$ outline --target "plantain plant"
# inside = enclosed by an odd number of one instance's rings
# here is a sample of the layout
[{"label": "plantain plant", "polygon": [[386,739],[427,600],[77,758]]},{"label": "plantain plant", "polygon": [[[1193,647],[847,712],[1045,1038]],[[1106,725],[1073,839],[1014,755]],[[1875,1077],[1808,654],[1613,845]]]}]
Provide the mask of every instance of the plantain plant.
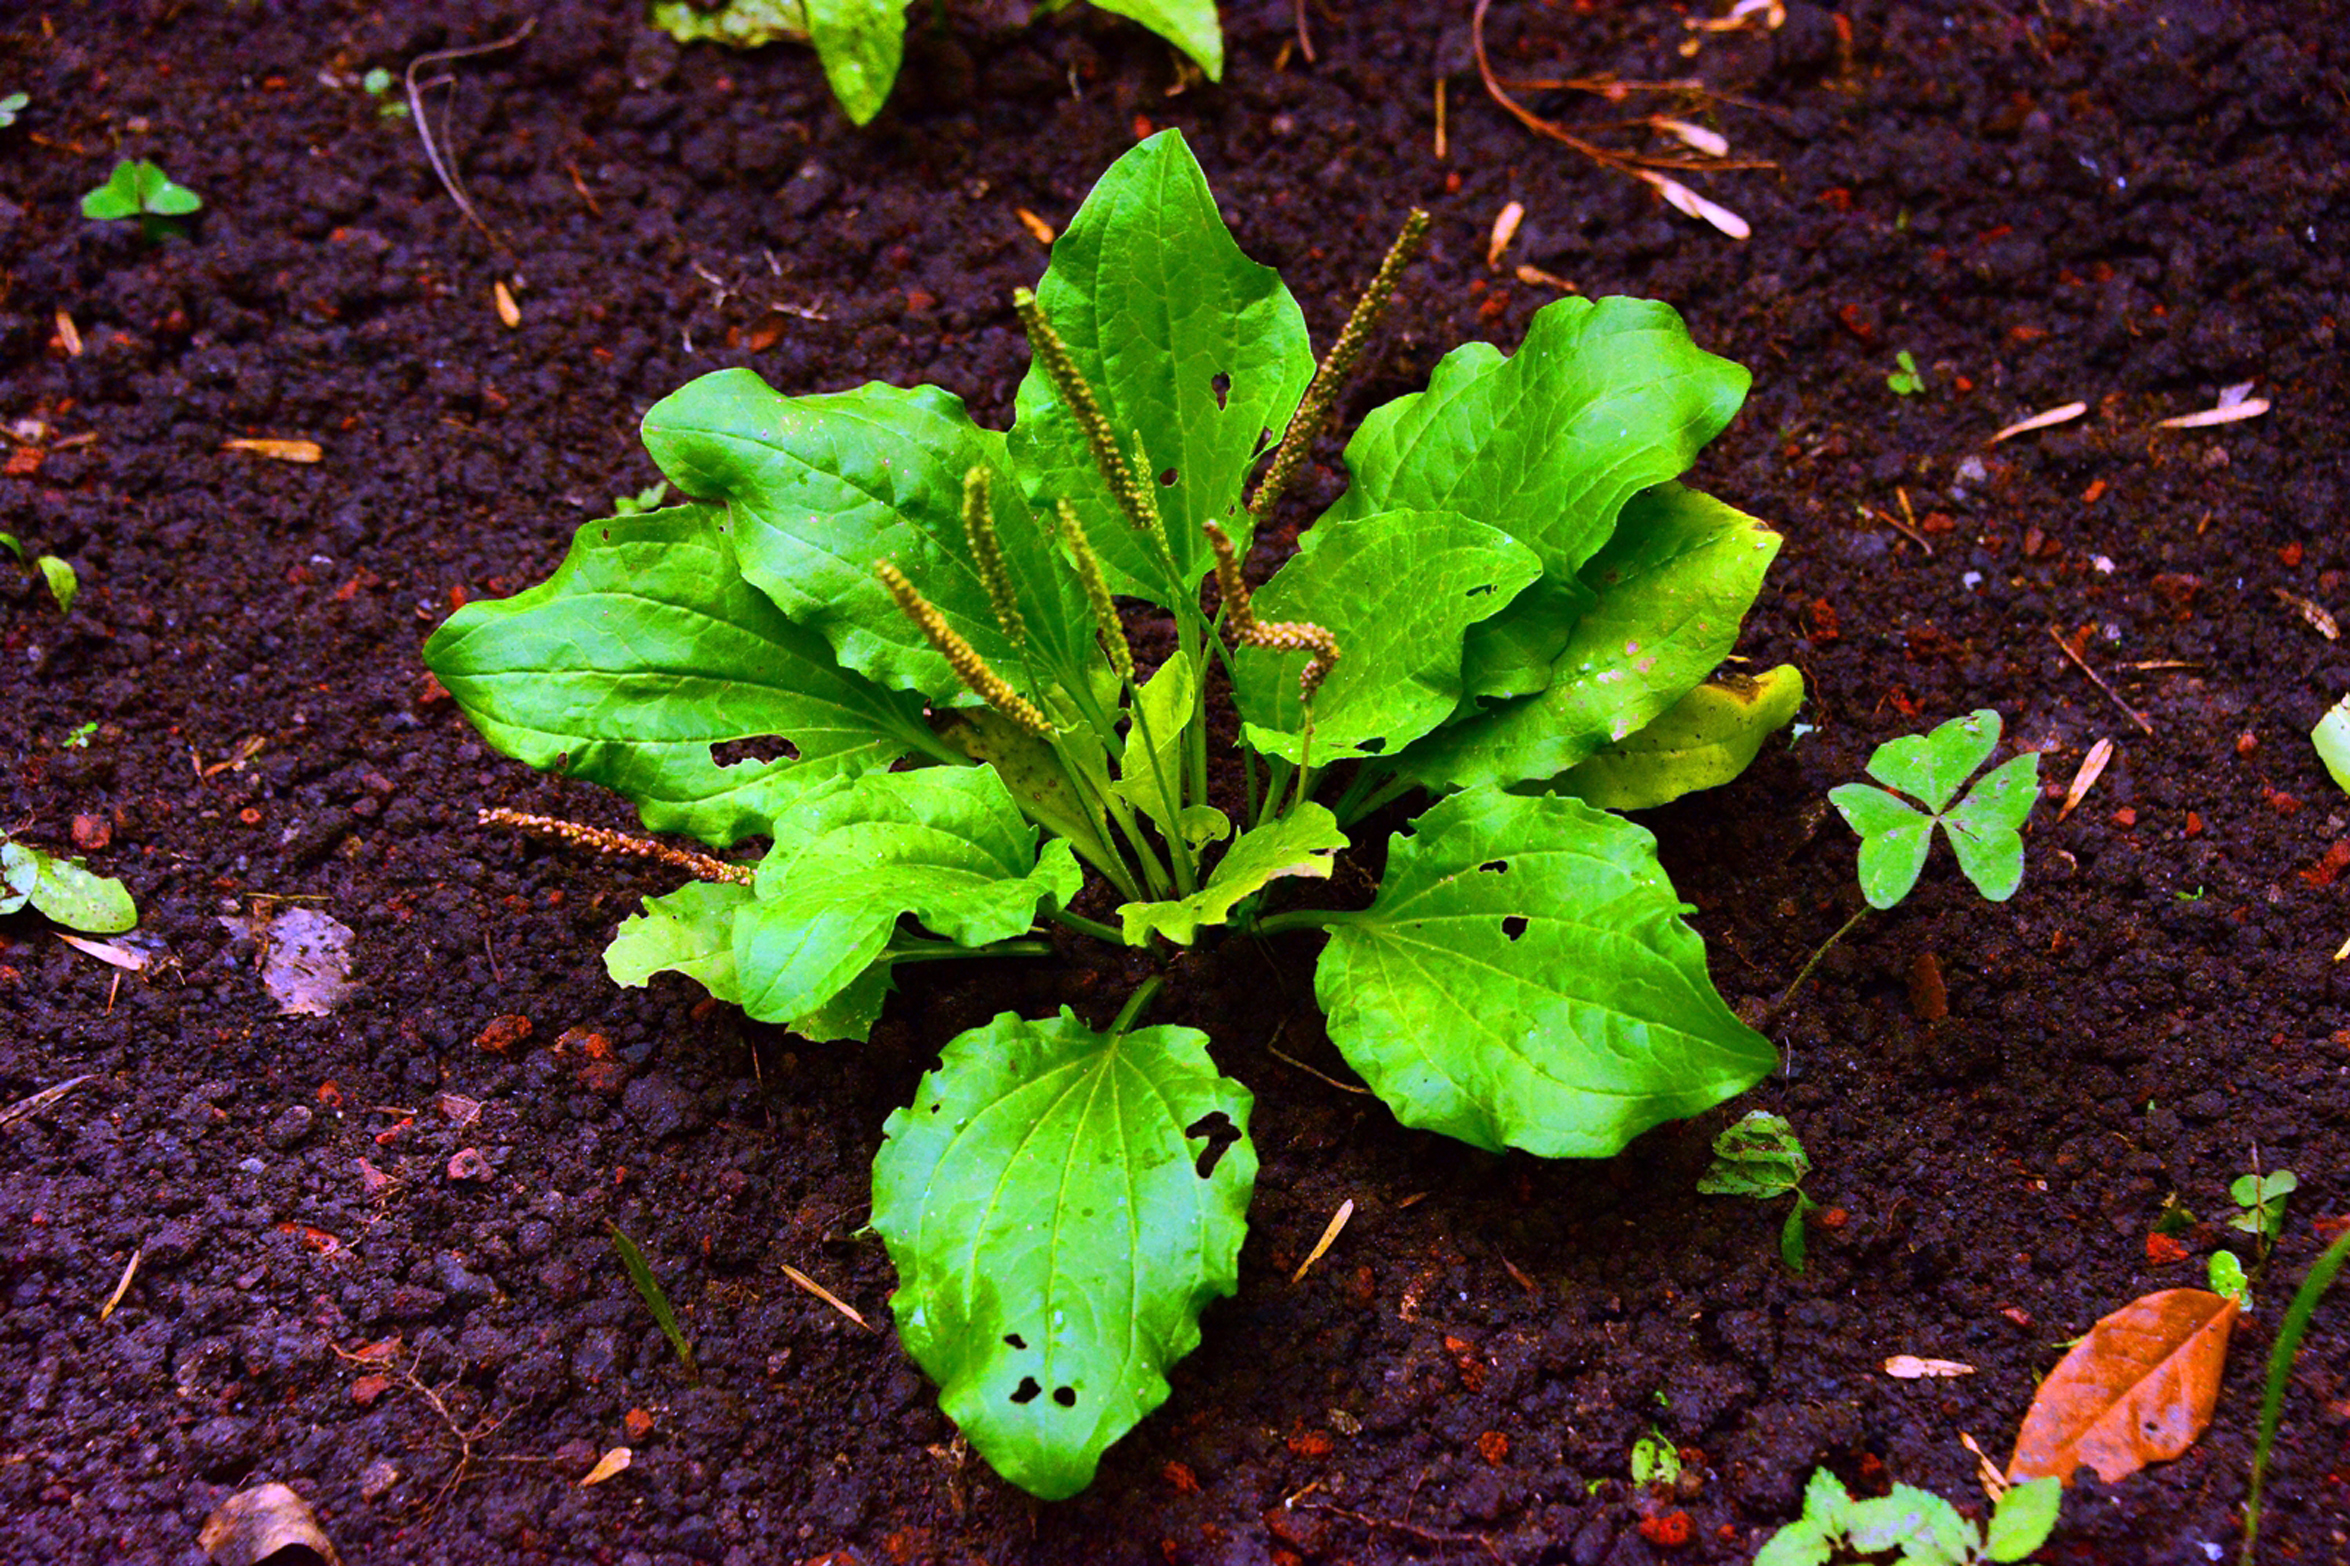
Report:
[{"label": "plantain plant", "polygon": [[[1801,695],[1792,671],[1710,686],[1780,540],[1759,522],[1677,481],[1743,399],[1746,372],[1700,349],[1664,304],[1568,298],[1539,311],[1516,355],[1473,344],[1444,358],[1427,389],[1373,411],[1345,450],[1353,485],[1253,594],[1238,562],[1312,441],[1426,222],[1418,213],[1317,372],[1301,311],[1275,273],[1241,254],[1178,133],[1138,144],[1103,177],[1018,305],[1033,351],[1009,434],[982,428],[936,387],[781,396],[745,369],[702,376],[647,413],[645,444],[687,504],[585,525],[553,579],[510,600],[469,604],[431,637],[424,658],[493,746],[628,795],[648,827],[724,847],[769,838],[756,863],[660,848],[697,878],[623,923],[606,961],[622,985],[668,970],[812,1040],[863,1040],[906,964],[1049,948],[1043,925],[1154,953],[1236,933],[1319,932],[1317,990],[1334,1044],[1403,1122],[1491,1149],[1596,1158],[1752,1086],[1776,1055],[1722,1003],[1648,832],[1582,796],[1632,808],[1733,776]],[[1167,1396],[1166,1368],[1197,1344],[1204,1305],[1232,1291],[1257,1160],[1247,1137],[1251,1093],[1219,1072],[1198,1030],[1137,1024],[1159,981],[1146,980],[1110,1023],[1006,1014],[957,1037],[884,1130],[871,1217],[896,1266],[899,1333],[974,1446],[1008,1479],[1045,1498],[1082,1489],[1106,1447]],[[1410,796],[1426,806],[1385,844],[1383,884],[1367,907],[1338,910],[1312,897],[1375,810]],[[1210,787],[1210,691],[1236,703],[1244,774],[1224,793]],[[1125,614],[1171,618],[1174,644],[1153,669],[1135,657]],[[774,736],[789,754],[722,765],[712,747]],[[642,841],[546,822],[571,839],[644,852]]]}]

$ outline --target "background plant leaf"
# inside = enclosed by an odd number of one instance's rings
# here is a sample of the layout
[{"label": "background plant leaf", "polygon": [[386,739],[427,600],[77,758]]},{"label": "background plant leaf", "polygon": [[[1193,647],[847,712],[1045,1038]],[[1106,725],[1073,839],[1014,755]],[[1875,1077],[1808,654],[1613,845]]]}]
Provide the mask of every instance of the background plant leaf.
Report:
[{"label": "background plant leaf", "polygon": [[1052,247],[1050,266],[1036,287],[1038,302],[1074,357],[1123,446],[1139,430],[1156,473],[1175,477],[1156,491],[1174,578],[1117,510],[1079,432],[1040,368],[1032,364],[1018,391],[1011,447],[1033,503],[1043,509],[1060,497],[1075,504],[1114,588],[1171,607],[1202,578],[1211,560],[1200,524],[1215,519],[1245,541],[1246,518],[1237,521],[1241,487],[1265,432],[1282,433],[1314,370],[1303,314],[1275,271],[1248,260],[1228,233],[1198,165],[1179,132],[1168,130],[1142,141],[1105,173]]},{"label": "background plant leaf", "polygon": [[1985,898],[1995,902],[2008,900],[2020,886],[2023,873],[2023,847],[2019,830],[2038,797],[2038,752],[2028,752],[2015,756],[1977,781],[1956,806],[1943,815],[1942,823],[1963,872]]},{"label": "background plant leaf", "polygon": [[1888,1495],[1851,1502],[1844,1516],[1848,1546],[1857,1553],[1872,1554],[1899,1548],[1904,1566],[1966,1566],[1979,1539],[1975,1529],[1943,1497],[1907,1484],[1895,1484]]},{"label": "background plant leaf", "polygon": [[860,127],[870,122],[884,106],[899,73],[904,51],[905,16],[908,0],[804,0],[808,31],[833,94],[848,118]]},{"label": "background plant leaf", "polygon": [[[506,600],[469,603],[427,640],[423,658],[495,749],[535,766],[601,782],[635,801],[649,829],[683,831],[720,846],[770,829],[775,812],[816,780],[884,765],[914,750],[943,750],[922,720],[919,701],[883,690],[840,667],[822,638],[795,625],[742,578],[718,507],[687,506],[582,526],[564,563],[547,582]],[[798,757],[718,765],[712,746],[770,735],[790,741]]]},{"label": "background plant leaf", "polygon": [[1987,760],[1997,746],[2003,724],[1995,709],[1983,708],[1965,716],[1946,721],[1924,735],[1903,736],[1880,745],[1872,755],[1866,771],[1879,782],[1910,795],[1938,815],[1945,810],[1959,787]]},{"label": "background plant leaf", "polygon": [[1055,837],[1038,850],[1036,829],[1023,818],[998,774],[987,768],[935,768],[841,779],[802,798],[775,821],[775,845],[756,871],[754,902],[736,913],[735,959],[743,1008],[757,1020],[787,1022],[819,1009],[880,959],[901,914],[913,914],[929,931],[967,947],[1010,938],[1029,929],[1042,902],[1074,899],[1083,879],[1067,842]]},{"label": "background plant leaf", "polygon": [[1915,887],[1930,850],[1934,818],[1875,786],[1855,783],[1837,786],[1829,791],[1830,802],[1862,839],[1858,855],[1857,878],[1868,904],[1881,910],[1895,906]]},{"label": "background plant leaf", "polygon": [[604,953],[608,976],[620,987],[642,987],[657,972],[676,971],[700,983],[714,998],[739,1006],[741,1000],[733,953],[733,926],[736,913],[755,899],[747,884],[690,882],[671,893],[643,898],[643,912],[624,919]]},{"label": "background plant leaf", "polygon": [[[1247,1135],[1250,1093],[1218,1075],[1197,1030],[1163,1026],[1104,1037],[1064,1008],[1056,1019],[1029,1022],[1007,1013],[952,1040],[908,1107],[891,1115],[874,1168],[873,1223],[900,1274],[892,1304],[905,1348],[940,1386],[942,1408],[1002,1476],[1047,1500],[1072,1495],[1090,1481],[1102,1452],[1168,1395],[1165,1369],[1199,1343],[1198,1315],[1212,1297],[1232,1294],[1257,1161]],[[1206,1133],[1219,1122],[1241,1135],[1217,1156]]]},{"label": "background plant leaf", "polygon": [[2328,773],[2339,788],[2350,793],[2350,696],[2346,696],[2329,709],[2312,731],[2311,739]]},{"label": "background plant leaf", "polygon": [[713,7],[696,0],[654,0],[650,10],[650,21],[681,44],[707,40],[746,49],[781,40],[805,40],[808,36],[807,12],[803,0],[727,0]]},{"label": "background plant leaf", "polygon": [[[1260,619],[1320,624],[1336,635],[1344,655],[1314,698],[1311,758],[1316,764],[1397,751],[1450,717],[1462,699],[1463,636],[1469,626],[1498,612],[1541,575],[1533,551],[1492,527],[1448,512],[1391,511],[1317,524],[1300,536],[1298,551],[1253,598]],[[1304,751],[1305,712],[1297,684],[1301,656],[1245,646],[1235,649],[1235,695],[1253,748],[1295,762]]]},{"label": "background plant leaf", "polygon": [[1443,1132],[1492,1151],[1514,1146],[1542,1156],[1610,1156],[1641,1131],[1665,1120],[1695,1114],[1753,1085],[1776,1064],[1776,1050],[1728,1011],[1706,973],[1703,948],[1655,858],[1654,837],[1635,825],[1562,796],[1521,797],[1481,787],[1444,798],[1391,840],[1385,880],[1373,905],[1334,924],[1315,981],[1333,1042],[1403,1123]]},{"label": "background plant leaf", "polygon": [[2053,1530],[2061,1507],[2063,1485],[2051,1476],[2008,1487],[1999,1497],[1985,1530],[1983,1558],[1991,1562],[2008,1563],[2024,1561],[2041,1547]]},{"label": "background plant leaf", "polygon": [[119,879],[97,875],[74,860],[49,853],[20,842],[0,837],[0,913],[10,912],[29,903],[37,911],[66,928],[93,934],[116,934],[132,930],[139,922],[135,902]]},{"label": "background plant leaf", "polygon": [[60,557],[45,554],[38,557],[35,563],[61,613],[69,613],[78,592],[78,577],[73,567]]},{"label": "background plant leaf", "polygon": [[1198,892],[1177,900],[1126,903],[1118,911],[1127,944],[1140,947],[1153,932],[1178,945],[1189,946],[1201,926],[1223,923],[1234,905],[1279,877],[1327,878],[1331,871],[1331,855],[1349,845],[1330,810],[1310,801],[1239,836]]},{"label": "background plant leaf", "polygon": [[1806,696],[1802,674],[1793,665],[1779,665],[1756,677],[1729,675],[1698,685],[1645,727],[1593,754],[1560,776],[1553,787],[1605,810],[1651,809],[1688,793],[1729,783],[1749,766],[1769,735],[1790,722]]},{"label": "background plant leaf", "polygon": [[2239,1302],[2199,1289],[2172,1289],[2145,1296],[2099,1320],[2042,1382],[2024,1419],[2007,1472],[2013,1481],[2052,1477],[2068,1487],[2077,1466],[2088,1465],[2109,1485],[2152,1462],[2181,1456],[2208,1427]]},{"label": "background plant leaf", "polygon": [[1211,82],[1220,82],[1224,58],[1223,41],[1215,0],[1091,0],[1095,8],[1134,20],[1190,56]]}]

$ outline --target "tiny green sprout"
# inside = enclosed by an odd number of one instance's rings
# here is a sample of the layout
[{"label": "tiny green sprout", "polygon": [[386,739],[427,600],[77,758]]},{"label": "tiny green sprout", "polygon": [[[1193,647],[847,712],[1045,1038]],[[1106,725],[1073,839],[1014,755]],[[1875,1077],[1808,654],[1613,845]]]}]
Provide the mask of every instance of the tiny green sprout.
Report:
[{"label": "tiny green sprout", "polygon": [[1796,1199],[1781,1227],[1780,1252],[1788,1268],[1799,1275],[1806,1269],[1805,1219],[1819,1205],[1800,1189],[1812,1166],[1808,1155],[1786,1118],[1763,1111],[1751,1111],[1720,1134],[1713,1143],[1714,1161],[1696,1187],[1701,1194],[1743,1196],[1764,1202],[1791,1193]]},{"label": "tiny green sprout", "polygon": [[2296,1175],[2287,1169],[2267,1174],[2251,1173],[2238,1177],[2230,1186],[2230,1196],[2240,1210],[2227,1220],[2231,1228],[2254,1236],[2263,1259],[2281,1235],[2287,1196],[2299,1187]]},{"label": "tiny green sprout", "polygon": [[366,72],[361,80],[362,90],[379,101],[378,113],[381,118],[401,118],[409,115],[410,107],[405,101],[390,96],[396,79],[388,69],[377,67]]},{"label": "tiny green sprout", "polygon": [[[32,563],[42,576],[58,606],[61,613],[68,613],[78,592],[78,577],[71,564],[56,556],[44,554],[33,558]],[[21,562],[26,559],[26,552],[20,540],[12,534],[0,531],[0,548],[5,548]]]},{"label": "tiny green sprout", "polygon": [[77,726],[60,742],[63,749],[86,749],[91,739],[97,732],[99,725],[95,720],[89,720]]},{"label": "tiny green sprout", "polygon": [[1960,786],[1981,767],[1998,744],[2002,725],[1998,712],[1987,708],[1942,724],[1924,736],[1905,736],[1878,746],[1866,768],[1871,777],[1922,802],[1923,810],[1886,789],[1854,783],[1832,789],[1829,799],[1862,839],[1857,874],[1869,905],[1883,911],[1899,904],[1918,881],[1938,823],[1957,856],[1961,869],[1988,901],[2006,901],[2019,888],[2024,871],[2020,827],[2036,798],[2039,757],[2031,751],[2018,755],[1978,780],[1954,805]]},{"label": "tiny green sprout", "polygon": [[173,220],[193,214],[204,205],[198,195],[172,181],[158,165],[146,160],[124,160],[119,162],[107,182],[84,195],[80,208],[85,217],[102,221],[140,219],[142,235],[152,243],[182,230]]},{"label": "tiny green sprout", "polygon": [[1648,1434],[1635,1441],[1630,1456],[1630,1476],[1635,1486],[1643,1489],[1653,1486],[1670,1486],[1676,1484],[1681,1476],[1682,1466],[1677,1447],[1653,1425]]},{"label": "tiny green sprout", "polygon": [[1896,353],[1898,370],[1887,377],[1887,385],[1896,395],[1907,397],[1922,393],[1925,389],[1925,382],[1911,353],[1905,349]]},{"label": "tiny green sprout", "polygon": [[2047,1540],[2057,1520],[2062,1494],[2061,1482],[2052,1476],[2008,1487],[1996,1499],[1987,1528],[1980,1531],[1948,1502],[1928,1491],[1897,1483],[1885,1497],[1855,1501],[1830,1471],[1819,1468],[1807,1484],[1803,1514],[1772,1537],[1755,1557],[1754,1566],[1824,1566],[1841,1551],[1873,1557],[1890,1555],[1900,1566],[1974,1566],[1978,1563],[2011,1563],[2026,1560]]},{"label": "tiny green sprout", "polygon": [[2287,1307],[2268,1362],[2261,1416],[2244,1508],[2244,1534],[2239,1566],[2252,1566],[2258,1534],[2264,1474],[2281,1418],[2285,1390],[2313,1314],[2350,1256],[2350,1231],[2336,1238],[2311,1267]]},{"label": "tiny green sprout", "polygon": [[668,481],[661,480],[631,496],[614,496],[612,502],[612,515],[616,517],[643,515],[660,509],[669,489]]},{"label": "tiny green sprout", "polygon": [[2235,1298],[2247,1310],[2251,1304],[2249,1280],[2240,1260],[2231,1251],[2216,1251],[2209,1257],[2207,1267],[2210,1291],[2224,1298]]},{"label": "tiny green sprout", "polygon": [[29,95],[21,91],[8,94],[0,99],[0,129],[12,126],[20,114],[28,107],[30,102]]},{"label": "tiny green sprout", "polygon": [[606,1225],[624,1270],[682,1363],[689,1381],[699,1384],[700,1378],[697,1363],[667,1298],[653,1274],[642,1252],[627,1235],[607,1218]]},{"label": "tiny green sprout", "polygon": [[2174,900],[2183,903],[2192,903],[2199,902],[2205,897],[2207,888],[2199,884],[2192,892],[2176,891],[2172,893]]},{"label": "tiny green sprout", "polygon": [[2326,712],[2312,732],[2311,740],[2329,774],[2338,787],[2350,792],[2350,696],[2346,696]]}]

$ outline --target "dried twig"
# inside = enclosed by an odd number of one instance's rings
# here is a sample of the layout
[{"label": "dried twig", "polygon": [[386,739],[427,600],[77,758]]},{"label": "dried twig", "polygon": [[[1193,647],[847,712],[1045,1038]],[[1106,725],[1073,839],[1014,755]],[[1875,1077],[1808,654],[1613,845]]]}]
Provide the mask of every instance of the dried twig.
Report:
[{"label": "dried twig", "polygon": [[831,1307],[868,1332],[875,1330],[861,1313],[797,1268],[784,1264],[780,1269],[793,1284]]},{"label": "dried twig", "polygon": [[5,1127],[29,1116],[60,1100],[82,1084],[95,1079],[95,1073],[80,1076],[38,1091],[0,1110],[0,1127]]},{"label": "dried twig", "polygon": [[[498,52],[518,45],[534,32],[537,18],[532,17],[510,36],[490,43],[432,52],[417,57],[408,64],[404,76],[411,117],[433,171],[466,218],[493,244],[511,251],[511,247],[480,216],[453,170],[444,160],[430,128],[422,98],[423,85],[418,80],[419,67]],[[450,78],[437,78],[435,84]]]},{"label": "dried twig", "polygon": [[2071,645],[2054,626],[2049,626],[2048,633],[2065,657],[2077,667],[2102,691],[2146,734],[2151,737],[2155,731],[2150,721],[2119,694]]}]

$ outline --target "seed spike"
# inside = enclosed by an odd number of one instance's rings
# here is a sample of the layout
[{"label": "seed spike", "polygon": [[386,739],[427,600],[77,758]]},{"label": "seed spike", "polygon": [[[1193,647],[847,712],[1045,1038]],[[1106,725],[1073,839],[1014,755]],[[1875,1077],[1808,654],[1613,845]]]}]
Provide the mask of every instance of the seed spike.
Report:
[{"label": "seed spike", "polygon": [[716,883],[749,884],[753,879],[753,866],[734,863],[664,844],[649,838],[559,818],[490,807],[476,813],[479,824],[505,826],[613,857],[648,858],[686,871],[699,880]]},{"label": "seed spike", "polygon": [[947,661],[963,684],[998,712],[1039,738],[1051,738],[1054,726],[1036,706],[1025,699],[995,672],[968,642],[951,628],[943,615],[911,583],[894,564],[885,560],[875,562],[875,573],[901,609]]},{"label": "seed spike", "polygon": [[1088,603],[1097,621],[1097,638],[1113,667],[1124,679],[1133,680],[1135,669],[1130,644],[1092,546],[1073,505],[1065,499],[1056,502],[1056,515],[1061,538],[1069,546]]},{"label": "seed spike", "polygon": [[1004,559],[990,504],[990,471],[983,466],[973,466],[965,475],[963,498],[963,521],[974,564],[999,625],[1014,647],[1024,646],[1028,634]]},{"label": "seed spike", "polygon": [[1074,419],[1115,502],[1137,530],[1153,529],[1159,524],[1155,500],[1138,480],[1109,420],[1066,345],[1046,317],[1032,290],[1016,289],[1012,300],[1030,341],[1032,354]]},{"label": "seed spike", "polygon": [[1216,573],[1226,612],[1236,643],[1278,651],[1311,651],[1312,655],[1300,672],[1300,698],[1308,704],[1341,657],[1339,642],[1327,628],[1310,622],[1268,622],[1257,619],[1231,538],[1212,520],[1202,524],[1216,558]]},{"label": "seed spike", "polygon": [[1326,422],[1340,389],[1384,315],[1407,265],[1423,243],[1431,223],[1428,212],[1414,208],[1319,369],[1276,448],[1269,468],[1246,507],[1252,516],[1263,518],[1283,493]]}]

